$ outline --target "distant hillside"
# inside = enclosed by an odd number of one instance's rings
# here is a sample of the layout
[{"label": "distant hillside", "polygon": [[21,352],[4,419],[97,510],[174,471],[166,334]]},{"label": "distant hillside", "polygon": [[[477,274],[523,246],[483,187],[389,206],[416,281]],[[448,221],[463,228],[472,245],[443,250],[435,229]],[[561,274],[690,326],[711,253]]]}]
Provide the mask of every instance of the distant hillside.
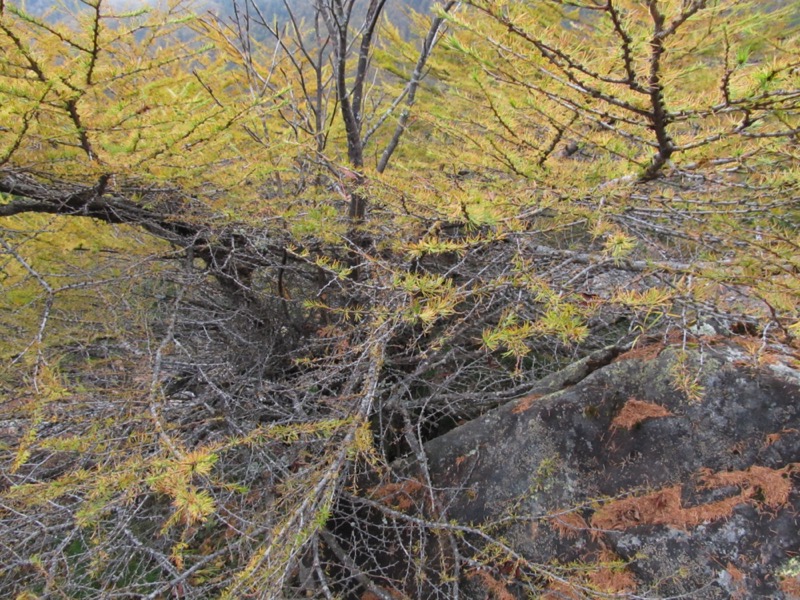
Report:
[{"label": "distant hillside", "polygon": [[[384,14],[401,32],[408,28],[408,11],[427,12],[436,0],[394,0],[386,3]],[[283,0],[258,0],[257,5],[266,18],[282,20],[288,18],[288,12]],[[291,0],[289,3],[296,18],[310,22],[314,17],[314,0]],[[231,14],[233,10],[233,0],[209,0],[208,4],[213,5],[221,14]],[[358,0],[355,9],[356,21],[364,14],[369,3],[368,0]]]},{"label": "distant hillside", "polygon": [[[393,0],[387,2],[384,15],[402,32],[408,29],[408,11],[427,12],[436,0]],[[77,0],[65,0],[57,5],[50,0],[29,0],[23,4],[26,11],[34,15],[42,17],[61,10],[61,6],[65,5],[69,8],[86,11],[86,5]],[[256,4],[264,16],[270,20],[276,17],[279,21],[289,17],[283,0],[256,0]],[[221,15],[233,15],[234,0],[200,0],[194,4],[200,12],[211,11]],[[290,0],[289,4],[296,18],[307,21],[314,19],[314,0]],[[109,4],[119,10],[134,10],[146,4],[156,4],[157,0],[110,0]],[[369,0],[357,0],[356,9],[356,17],[362,16],[366,9]],[[239,0],[240,7],[245,4],[245,0]]]},{"label": "distant hillside", "polygon": [[[430,8],[435,0],[395,0],[387,3],[386,8],[389,15],[402,15],[408,8],[421,12]],[[283,17],[288,16],[283,0],[261,0],[256,3],[265,15]],[[309,17],[313,16],[313,0],[293,0],[289,3],[296,16]],[[226,11],[231,10],[232,0],[216,0],[213,4],[217,5],[220,9]],[[355,8],[365,10],[368,0],[360,0]]]}]

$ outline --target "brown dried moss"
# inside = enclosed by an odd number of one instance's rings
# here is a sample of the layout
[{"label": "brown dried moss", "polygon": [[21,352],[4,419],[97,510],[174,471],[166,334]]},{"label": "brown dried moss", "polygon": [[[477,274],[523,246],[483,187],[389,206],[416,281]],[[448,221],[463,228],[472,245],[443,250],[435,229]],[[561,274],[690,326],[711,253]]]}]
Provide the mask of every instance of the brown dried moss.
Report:
[{"label": "brown dried moss", "polygon": [[512,414],[520,414],[525,412],[532,407],[535,401],[543,397],[541,394],[531,394],[531,395],[523,397],[516,401],[515,406],[511,409]]},{"label": "brown dried moss", "polygon": [[420,491],[424,489],[424,484],[418,480],[411,478],[398,483],[389,483],[378,486],[369,490],[369,494],[370,498],[398,510],[408,510],[417,505],[416,498],[420,495]]},{"label": "brown dried moss", "polygon": [[800,577],[789,577],[781,581],[779,586],[789,600],[800,600]]},{"label": "brown dried moss", "polygon": [[588,576],[588,580],[592,587],[601,592],[613,594],[618,594],[634,592],[637,586],[632,573],[622,566],[619,562],[619,557],[609,550],[605,550],[600,554],[596,570],[590,572]]},{"label": "brown dried moss", "polygon": [[575,539],[583,532],[591,529],[589,525],[581,515],[575,512],[565,512],[549,517],[548,520],[551,526],[562,539]]},{"label": "brown dried moss", "polygon": [[661,352],[666,348],[665,344],[661,342],[651,342],[635,346],[630,350],[621,354],[611,362],[622,362],[628,360],[634,360],[649,361],[658,357]]},{"label": "brown dried moss", "polygon": [[672,416],[674,414],[663,407],[657,404],[641,401],[634,398],[630,398],[617,415],[612,422],[612,428],[620,428],[631,429],[640,423],[648,419]]},{"label": "brown dried moss", "polygon": [[470,574],[470,578],[479,580],[483,585],[490,595],[489,598],[496,600],[516,600],[516,598],[508,589],[505,583],[499,579],[495,577],[485,570],[474,569]]},{"label": "brown dried moss", "polygon": [[606,504],[597,510],[590,521],[595,528],[621,530],[642,525],[663,525],[684,529],[730,516],[736,506],[746,503],[777,509],[787,504],[792,487],[790,473],[798,468],[797,463],[778,470],[755,466],[743,471],[712,473],[706,469],[700,473],[700,488],[713,489],[721,487],[736,486],[740,488],[739,494],[717,501],[690,507],[684,507],[681,500],[682,486],[678,485],[661,489],[648,495],[615,500]]}]

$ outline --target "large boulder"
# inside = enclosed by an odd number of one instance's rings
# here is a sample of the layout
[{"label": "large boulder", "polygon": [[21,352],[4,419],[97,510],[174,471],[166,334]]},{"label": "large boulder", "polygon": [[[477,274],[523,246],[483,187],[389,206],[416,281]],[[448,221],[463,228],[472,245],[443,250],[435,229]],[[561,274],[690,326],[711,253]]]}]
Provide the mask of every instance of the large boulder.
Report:
[{"label": "large boulder", "polygon": [[[796,358],[767,353],[752,344],[740,345],[727,341],[691,348],[653,344],[627,352],[556,393],[530,395],[507,404],[426,444],[429,474],[449,521],[489,533],[485,538],[472,536],[475,545],[498,539],[496,550],[486,552],[486,570],[472,569],[469,586],[474,597],[525,597],[519,565],[538,565],[536,584],[553,597],[590,597],[607,593],[633,594],[638,597],[745,598],[800,598],[800,497],[797,486],[800,475],[800,377]],[[516,557],[516,565],[499,568],[489,557],[502,555]]]}]

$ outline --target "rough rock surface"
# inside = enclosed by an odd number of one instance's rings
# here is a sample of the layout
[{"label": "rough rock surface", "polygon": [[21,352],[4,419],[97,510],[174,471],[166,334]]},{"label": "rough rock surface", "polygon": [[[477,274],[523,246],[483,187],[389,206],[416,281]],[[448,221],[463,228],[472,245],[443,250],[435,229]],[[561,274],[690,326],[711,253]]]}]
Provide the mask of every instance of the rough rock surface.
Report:
[{"label": "rough rock surface", "polygon": [[[683,350],[658,344],[630,351],[559,392],[517,399],[426,444],[431,478],[452,521],[483,526],[529,562],[544,565],[556,576],[542,578],[552,597],[590,597],[607,592],[639,597],[742,598],[800,598],[800,373],[796,361],[749,354],[742,347],[728,341],[711,348]],[[523,597],[511,568],[509,573],[494,570],[487,585],[473,584],[475,597]]]}]

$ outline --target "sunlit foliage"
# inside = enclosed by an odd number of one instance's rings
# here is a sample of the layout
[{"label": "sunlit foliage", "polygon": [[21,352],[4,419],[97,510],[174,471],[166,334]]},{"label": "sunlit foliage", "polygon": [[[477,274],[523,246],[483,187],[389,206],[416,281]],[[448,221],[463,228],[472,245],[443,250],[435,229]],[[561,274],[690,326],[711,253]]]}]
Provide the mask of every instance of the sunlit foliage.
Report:
[{"label": "sunlit foliage", "polygon": [[[751,336],[759,351],[773,343],[796,349],[800,332],[800,207],[798,203],[800,64],[797,3],[724,0],[614,0],[441,3],[397,26],[386,19],[381,0],[323,0],[296,10],[285,1],[280,19],[266,16],[267,3],[245,0],[217,15],[180,0],[129,11],[99,0],[59,4],[35,16],[21,3],[0,0],[0,432],[0,594],[14,598],[405,597],[453,598],[470,569],[514,563],[528,590],[569,579],[569,567],[528,563],[487,527],[455,526],[426,480],[425,441],[529,390],[538,379],[602,346],[629,347],[642,336],[677,333],[686,345],[710,335]],[[676,375],[693,398],[703,396],[689,364]],[[391,467],[399,456],[415,463],[420,479],[399,476]]]}]

